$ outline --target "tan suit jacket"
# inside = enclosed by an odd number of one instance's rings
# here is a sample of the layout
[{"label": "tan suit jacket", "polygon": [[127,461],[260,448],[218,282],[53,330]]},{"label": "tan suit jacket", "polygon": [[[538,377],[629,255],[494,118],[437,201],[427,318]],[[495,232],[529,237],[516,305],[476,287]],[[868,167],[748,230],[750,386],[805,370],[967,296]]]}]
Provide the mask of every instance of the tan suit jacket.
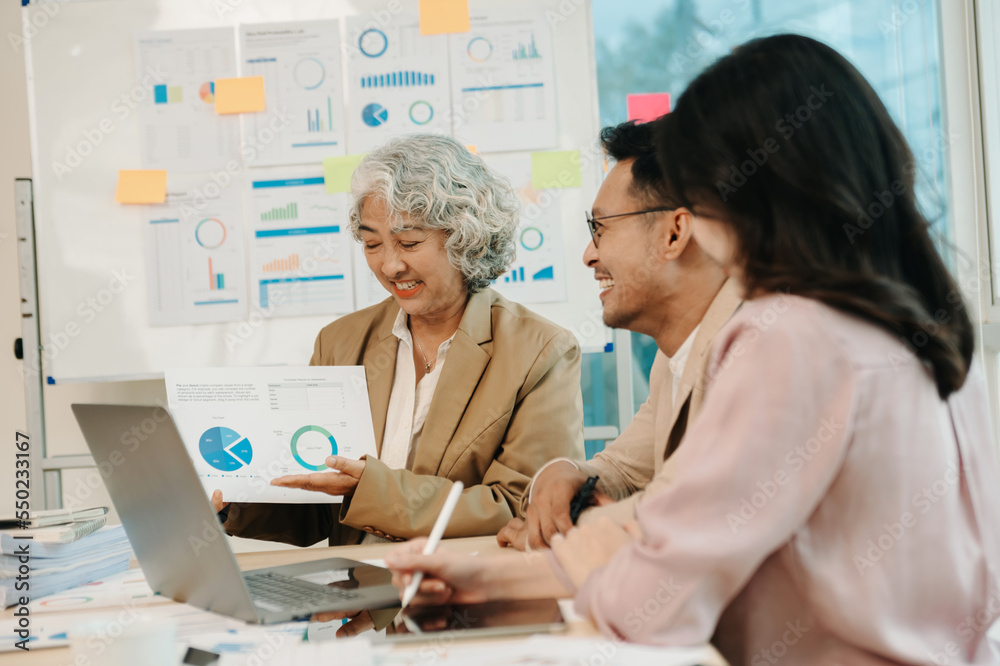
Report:
[{"label": "tan suit jacket", "polygon": [[[461,480],[466,487],[446,531],[447,538],[496,534],[514,515],[520,515],[521,497],[535,472],[548,460],[562,456],[583,457],[580,349],[573,334],[489,289],[471,296],[447,356],[410,469],[391,469],[371,456],[353,496],[340,505],[249,504],[231,507],[225,528],[232,535],[309,545],[328,538],[331,545],[358,543],[362,531],[399,540],[428,535],[454,481]],[[365,365],[376,445],[380,453],[399,343],[391,330],[400,307],[391,299],[344,317],[325,327],[317,337],[312,365]]]},{"label": "tan suit jacket", "polygon": [[714,339],[742,302],[739,285],[731,279],[724,284],[711,303],[700,324],[678,388],[676,405],[672,399],[673,376],[669,368],[669,359],[658,351],[650,375],[650,395],[631,422],[618,438],[590,461],[578,464],[585,473],[601,477],[598,488],[619,501],[612,505],[588,509],[581,516],[581,521],[588,522],[607,516],[621,524],[634,519],[636,505],[646,496],[654,494],[669,484],[675,474],[671,456],[681,442],[687,426],[699,413],[704,395],[709,357]]}]

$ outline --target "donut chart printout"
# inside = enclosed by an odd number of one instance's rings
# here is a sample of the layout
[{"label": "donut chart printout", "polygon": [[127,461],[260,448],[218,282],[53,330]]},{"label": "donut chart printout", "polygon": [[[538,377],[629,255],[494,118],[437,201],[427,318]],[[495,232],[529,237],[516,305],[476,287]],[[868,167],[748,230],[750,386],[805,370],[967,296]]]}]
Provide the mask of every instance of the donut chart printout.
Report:
[{"label": "donut chart printout", "polygon": [[167,369],[165,375],[169,409],[207,494],[220,489],[226,501],[293,503],[340,503],[342,498],[309,491],[271,486],[271,479],[290,474],[333,473],[325,464],[327,456],[336,455],[357,459],[365,455],[377,455],[364,369],[360,366],[287,367]]}]

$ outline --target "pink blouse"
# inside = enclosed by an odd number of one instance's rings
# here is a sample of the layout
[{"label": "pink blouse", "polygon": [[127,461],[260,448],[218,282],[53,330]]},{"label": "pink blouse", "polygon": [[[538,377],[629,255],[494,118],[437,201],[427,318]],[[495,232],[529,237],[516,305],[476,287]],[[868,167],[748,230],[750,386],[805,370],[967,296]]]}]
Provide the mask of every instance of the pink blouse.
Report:
[{"label": "pink blouse", "polygon": [[720,334],[713,350],[706,401],[676,455],[676,477],[669,488],[641,502],[636,515],[647,539],[620,551],[606,566],[594,572],[578,592],[576,605],[605,631],[641,643],[682,646],[713,641],[732,664],[998,664],[984,633],[1000,613],[1000,493],[983,382],[976,373],[945,403],[940,400],[929,369],[897,338],[880,328],[812,300],[786,295],[773,295],[747,302]]}]

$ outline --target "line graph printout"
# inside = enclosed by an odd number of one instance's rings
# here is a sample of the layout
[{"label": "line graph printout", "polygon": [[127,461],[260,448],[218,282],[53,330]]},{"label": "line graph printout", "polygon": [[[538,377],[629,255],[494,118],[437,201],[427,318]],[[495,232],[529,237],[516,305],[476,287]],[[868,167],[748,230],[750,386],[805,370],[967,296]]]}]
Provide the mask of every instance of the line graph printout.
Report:
[{"label": "line graph printout", "polygon": [[338,473],[328,469],[324,461],[332,454],[354,459],[377,455],[364,369],[360,366],[292,367],[168,369],[165,376],[169,408],[207,494],[220,489],[226,501],[290,503],[340,503],[343,498],[303,490],[270,486],[271,479],[290,474]]},{"label": "line graph printout", "polygon": [[142,97],[139,108],[140,130],[139,139],[143,166],[148,169],[163,169],[179,173],[200,172],[224,168],[227,163],[240,157],[239,119],[234,116],[219,116],[214,111],[214,79],[235,77],[237,72],[235,39],[232,30],[227,28],[189,30],[141,32],[135,35],[134,50],[136,81],[141,82],[152,76],[152,90]]},{"label": "line graph printout", "polygon": [[348,108],[349,154],[367,152],[395,136],[416,132],[451,134],[450,99],[447,35],[421,36],[417,16],[396,15],[388,25],[373,28],[367,16],[347,17]]},{"label": "line graph printout", "polygon": [[259,311],[270,317],[349,313],[354,310],[354,278],[351,268],[351,246],[357,245],[347,231],[347,193],[326,193],[322,172],[310,167],[254,169],[249,195],[251,228],[251,301]]},{"label": "line graph printout", "polygon": [[[240,29],[241,51],[241,71],[243,76],[263,76],[268,109],[263,113],[245,115],[244,128],[248,137],[256,137],[260,147],[248,164],[253,166],[319,163],[324,157],[345,155],[344,96],[339,23],[336,19],[311,21],[241,25]],[[276,133],[274,140],[266,140],[272,131]]]},{"label": "line graph printout", "polygon": [[169,176],[165,203],[143,207],[143,226],[147,276],[147,295],[149,320],[152,327],[232,321],[242,318],[247,311],[246,272],[243,237],[241,183],[238,178],[223,188],[206,176]]},{"label": "line graph printout", "polygon": [[508,10],[499,9],[487,12],[476,12],[471,18],[471,32],[449,35],[449,52],[451,63],[452,102],[455,109],[453,130],[455,137],[467,144],[476,145],[480,153],[551,148],[558,144],[555,99],[554,55],[550,28],[541,14],[515,16]]}]

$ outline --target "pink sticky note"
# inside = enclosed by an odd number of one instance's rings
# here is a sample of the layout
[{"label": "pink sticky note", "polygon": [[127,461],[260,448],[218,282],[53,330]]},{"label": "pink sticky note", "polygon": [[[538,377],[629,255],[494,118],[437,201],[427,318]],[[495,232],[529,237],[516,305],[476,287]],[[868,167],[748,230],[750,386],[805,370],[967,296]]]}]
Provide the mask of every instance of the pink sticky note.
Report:
[{"label": "pink sticky note", "polygon": [[670,111],[670,93],[641,93],[641,94],[627,94],[627,116],[629,121],[634,120],[640,123],[652,121]]}]

